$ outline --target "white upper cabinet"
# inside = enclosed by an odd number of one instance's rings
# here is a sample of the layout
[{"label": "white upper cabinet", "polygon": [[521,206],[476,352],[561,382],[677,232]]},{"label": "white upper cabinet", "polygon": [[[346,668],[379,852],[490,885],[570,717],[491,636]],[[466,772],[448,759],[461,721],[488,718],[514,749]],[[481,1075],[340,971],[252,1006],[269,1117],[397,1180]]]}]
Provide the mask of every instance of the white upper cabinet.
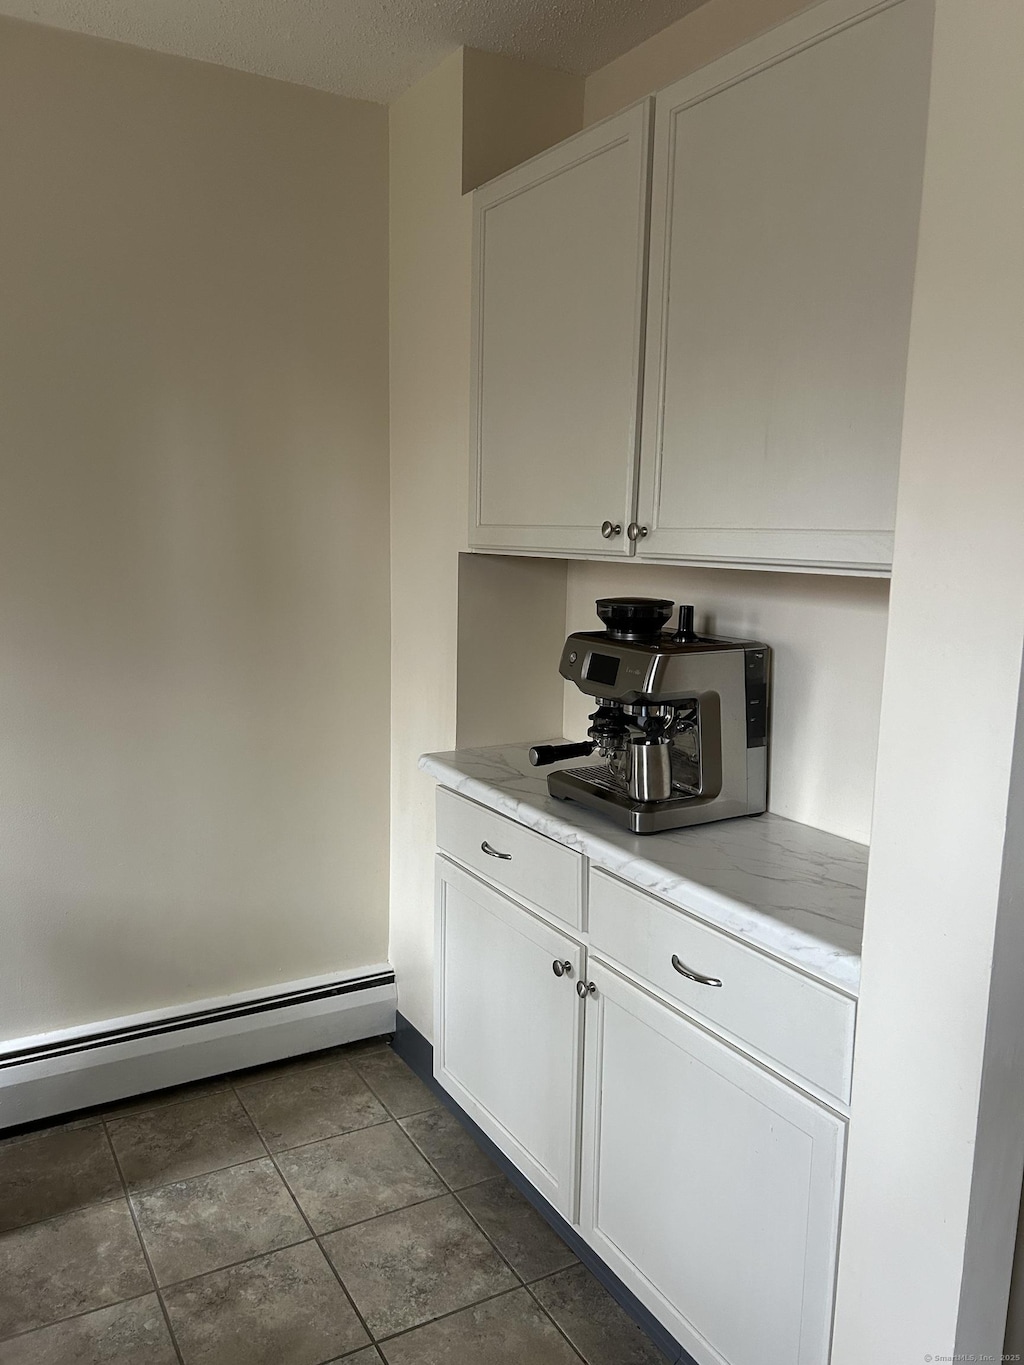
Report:
[{"label": "white upper cabinet", "polygon": [[884,573],[891,558],[911,302],[919,217],[930,64],[930,0],[905,0],[854,18],[864,0],[829,0],[659,93],[656,105],[646,370],[638,522],[647,529],[639,548],[644,558]]},{"label": "white upper cabinet", "polygon": [[476,191],[474,230],[472,437],[474,453],[470,540],[472,548],[588,557],[636,554],[648,560],[876,574],[889,572],[891,558],[930,73],[932,0],[824,0],[795,18],[664,90],[654,100],[653,162],[649,159],[651,100],[595,126]]},{"label": "white upper cabinet", "polygon": [[476,548],[579,554],[630,553],[626,532],[634,504],[644,300],[651,101],[645,101],[565,142],[483,187],[474,197],[472,441],[475,455],[469,543]]}]

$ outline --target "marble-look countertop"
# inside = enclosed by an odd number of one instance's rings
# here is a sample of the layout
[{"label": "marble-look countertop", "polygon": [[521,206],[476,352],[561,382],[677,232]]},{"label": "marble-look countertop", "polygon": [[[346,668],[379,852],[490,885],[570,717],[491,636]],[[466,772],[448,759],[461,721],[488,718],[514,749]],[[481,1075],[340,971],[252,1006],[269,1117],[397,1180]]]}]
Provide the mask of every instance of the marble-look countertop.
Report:
[{"label": "marble-look countertop", "polygon": [[850,995],[858,994],[868,847],[773,814],[736,818],[638,837],[578,803],[551,798],[543,771],[530,767],[527,745],[471,749],[422,756],[419,765],[442,785],[584,854],[594,864],[640,887]]}]

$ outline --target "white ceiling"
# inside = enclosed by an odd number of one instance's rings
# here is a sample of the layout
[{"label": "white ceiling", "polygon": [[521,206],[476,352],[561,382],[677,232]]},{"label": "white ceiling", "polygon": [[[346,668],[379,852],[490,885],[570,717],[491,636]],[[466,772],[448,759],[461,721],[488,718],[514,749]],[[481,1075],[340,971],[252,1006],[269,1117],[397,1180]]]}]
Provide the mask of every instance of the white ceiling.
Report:
[{"label": "white ceiling", "polygon": [[354,97],[387,103],[460,45],[467,45],[586,75],[702,4],[704,0],[0,0],[0,14],[245,70]]}]

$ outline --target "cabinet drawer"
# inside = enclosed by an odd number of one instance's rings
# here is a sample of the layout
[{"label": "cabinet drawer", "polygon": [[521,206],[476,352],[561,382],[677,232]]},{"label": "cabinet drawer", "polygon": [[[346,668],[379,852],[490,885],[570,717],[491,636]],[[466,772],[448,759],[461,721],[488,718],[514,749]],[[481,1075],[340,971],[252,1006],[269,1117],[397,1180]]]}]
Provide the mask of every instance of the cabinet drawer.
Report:
[{"label": "cabinet drawer", "polygon": [[582,925],[583,856],[572,850],[443,788],[437,792],[437,842],[440,850],[527,903],[577,929]]},{"label": "cabinet drawer", "polygon": [[[619,964],[667,995],[845,1103],[849,1102],[855,1015],[855,1002],[646,894],[596,870],[590,876],[589,919],[591,950]],[[701,984],[682,975],[679,966],[721,982],[720,986]]]}]

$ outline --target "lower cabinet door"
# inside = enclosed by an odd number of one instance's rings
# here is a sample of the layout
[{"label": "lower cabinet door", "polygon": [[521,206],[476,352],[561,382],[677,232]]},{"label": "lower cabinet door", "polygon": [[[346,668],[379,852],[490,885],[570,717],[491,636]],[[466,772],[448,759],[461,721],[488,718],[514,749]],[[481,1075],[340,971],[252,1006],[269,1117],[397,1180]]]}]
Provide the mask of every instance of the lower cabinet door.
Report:
[{"label": "lower cabinet door", "polygon": [[583,947],[479,880],[439,856],[437,862],[434,1077],[562,1215],[575,1222],[578,1166],[578,1126],[583,1005],[576,992],[583,960]]},{"label": "lower cabinet door", "polygon": [[594,988],[587,1001],[580,1224],[583,1236],[701,1365],[826,1365],[829,1353],[845,1127],[843,1120],[591,959],[587,974]]}]

